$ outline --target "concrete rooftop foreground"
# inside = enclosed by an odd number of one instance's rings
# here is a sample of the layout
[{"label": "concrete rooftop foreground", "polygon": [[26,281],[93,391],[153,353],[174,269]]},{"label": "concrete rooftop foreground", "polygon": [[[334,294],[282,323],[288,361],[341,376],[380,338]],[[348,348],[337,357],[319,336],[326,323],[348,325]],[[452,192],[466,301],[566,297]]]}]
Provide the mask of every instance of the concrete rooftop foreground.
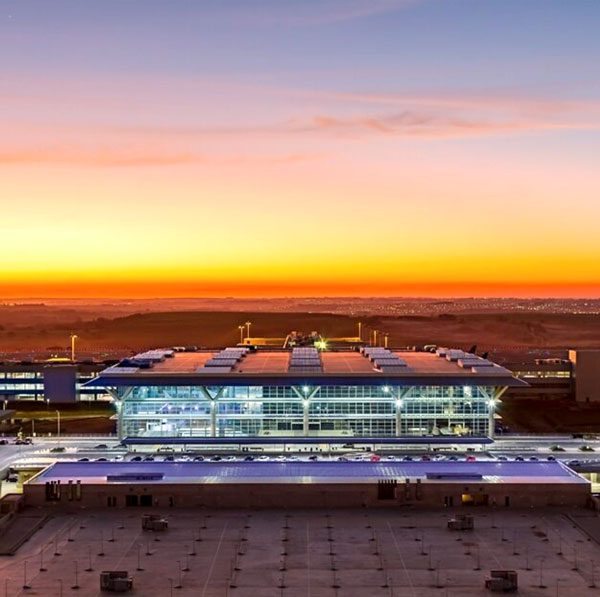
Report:
[{"label": "concrete rooftop foreground", "polygon": [[[418,511],[310,510],[212,511],[164,510],[170,525],[166,533],[150,533],[141,531],[140,516],[146,510],[137,508],[120,511],[88,511],[75,514],[57,514],[12,557],[0,557],[0,579],[7,579],[8,597],[30,595],[57,596],[61,595],[98,596],[100,570],[128,570],[134,579],[134,595],[147,597],[184,596],[215,597],[229,596],[248,597],[339,597],[390,596],[401,597],[490,595],[482,586],[490,569],[515,569],[519,575],[519,595],[575,597],[599,594],[591,585],[600,583],[600,546],[581,531],[565,513],[554,510],[469,510],[475,517],[475,531],[449,532],[445,523],[454,510]],[[599,520],[592,512],[572,510],[571,514],[587,528],[600,530]]]},{"label": "concrete rooftop foreground", "polygon": [[[59,481],[64,484],[74,480],[81,480],[86,483],[122,483],[136,476],[158,475],[155,479],[143,479],[144,485],[188,483],[371,483],[378,480],[419,479],[424,483],[448,482],[449,477],[459,483],[467,483],[476,478],[478,483],[524,483],[528,484],[567,483],[589,483],[558,461],[514,462],[484,460],[473,462],[456,461],[434,462],[411,461],[349,462],[326,461],[312,462],[98,462],[56,462],[27,482],[31,485],[39,485],[51,481]],[[443,479],[427,478],[433,475],[444,475]]]}]

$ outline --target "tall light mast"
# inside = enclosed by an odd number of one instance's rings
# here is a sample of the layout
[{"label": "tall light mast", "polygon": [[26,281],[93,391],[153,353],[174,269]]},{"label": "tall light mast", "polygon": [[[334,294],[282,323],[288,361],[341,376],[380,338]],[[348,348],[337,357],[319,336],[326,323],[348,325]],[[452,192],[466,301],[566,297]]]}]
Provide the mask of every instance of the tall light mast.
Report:
[{"label": "tall light mast", "polygon": [[70,335],[71,343],[71,361],[75,363],[75,340],[79,338],[76,334],[72,334]]}]

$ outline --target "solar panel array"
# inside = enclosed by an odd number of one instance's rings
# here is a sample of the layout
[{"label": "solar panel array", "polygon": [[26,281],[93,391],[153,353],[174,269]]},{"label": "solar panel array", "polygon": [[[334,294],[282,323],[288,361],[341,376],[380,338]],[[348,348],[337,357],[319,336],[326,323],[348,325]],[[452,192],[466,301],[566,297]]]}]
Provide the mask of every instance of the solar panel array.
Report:
[{"label": "solar panel array", "polygon": [[458,366],[462,368],[481,367],[493,367],[494,363],[486,359],[479,357],[465,357],[457,360]]},{"label": "solar panel array", "polygon": [[407,363],[389,350],[382,347],[373,347],[368,346],[360,348],[360,351],[363,355],[371,360],[377,368],[386,373],[399,373],[408,371]]},{"label": "solar panel array", "polygon": [[137,367],[129,367],[117,365],[112,367],[108,368],[105,373],[108,374],[116,374],[120,375],[127,374],[134,374],[138,372],[139,368]]},{"label": "solar panel array", "polygon": [[492,372],[501,374],[510,373],[506,369],[499,367],[494,363],[475,354],[456,349],[438,348],[436,351],[437,356],[451,362],[455,362],[460,368],[469,369],[474,373],[487,373]]},{"label": "solar panel array", "polygon": [[226,374],[231,372],[232,368],[231,366],[201,366],[196,369],[196,373],[205,373],[215,375]]},{"label": "solar panel array", "polygon": [[319,352],[315,347],[293,347],[289,363],[289,371],[295,373],[317,373],[322,372],[322,364]]},{"label": "solar panel array", "polygon": [[152,368],[155,363],[164,361],[167,358],[172,358],[175,352],[171,349],[157,349],[143,352],[122,360],[119,364],[119,368]]},{"label": "solar panel array", "polygon": [[242,347],[232,347],[230,348],[226,348],[215,355],[214,355],[204,363],[203,367],[197,369],[198,373],[208,372],[213,373],[229,373],[241,359],[245,357],[249,349]]},{"label": "solar panel array", "polygon": [[173,358],[175,350],[171,349],[155,349],[139,353],[133,358],[148,359],[152,360],[156,362],[160,362],[165,360],[165,358]]}]

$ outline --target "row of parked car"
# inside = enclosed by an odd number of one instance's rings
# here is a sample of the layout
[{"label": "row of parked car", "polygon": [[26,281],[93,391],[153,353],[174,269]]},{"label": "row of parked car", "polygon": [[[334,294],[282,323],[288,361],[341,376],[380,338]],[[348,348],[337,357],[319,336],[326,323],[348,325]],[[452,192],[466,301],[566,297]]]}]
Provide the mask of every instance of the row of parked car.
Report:
[{"label": "row of parked car", "polygon": [[32,445],[33,441],[31,437],[21,438],[17,437],[12,442],[8,440],[10,439],[4,438],[0,438],[0,445],[7,445],[12,443],[14,445]]},{"label": "row of parked car", "polygon": [[[127,460],[134,462],[148,462],[153,461],[176,462],[250,462],[254,461],[265,462],[288,462],[328,460],[332,459],[341,462],[365,462],[398,461],[408,462],[415,461],[458,461],[464,459],[456,455],[445,455],[437,454],[433,455],[425,454],[418,456],[405,455],[401,456],[389,455],[383,456],[373,453],[356,455],[348,454],[330,458],[322,455],[312,454],[306,456],[288,455],[269,456],[264,454],[259,456],[250,455],[240,456],[228,455],[224,456],[220,455],[177,455],[173,454],[161,455],[135,455]],[[477,460],[476,455],[470,454],[463,458],[469,463]]]}]

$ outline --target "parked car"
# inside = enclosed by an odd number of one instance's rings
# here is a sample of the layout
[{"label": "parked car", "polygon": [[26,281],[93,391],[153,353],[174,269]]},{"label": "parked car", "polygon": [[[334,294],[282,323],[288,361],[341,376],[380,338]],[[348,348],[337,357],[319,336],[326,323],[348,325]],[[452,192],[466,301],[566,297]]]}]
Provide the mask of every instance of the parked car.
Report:
[{"label": "parked car", "polygon": [[194,462],[203,462],[205,460],[204,456],[200,455],[196,456],[193,459]]},{"label": "parked car", "polygon": [[318,456],[314,454],[312,456],[311,454],[308,458],[309,461],[316,461],[318,460]]},{"label": "parked car", "polygon": [[142,461],[142,457],[138,455],[139,456],[135,456],[132,458],[131,459],[132,462],[138,462]]},{"label": "parked car", "polygon": [[0,445],[7,445],[9,443],[8,440],[4,439],[0,439]]},{"label": "parked car", "polygon": [[514,460],[518,462],[523,462],[525,460],[523,456],[517,455],[519,456],[516,456]]},{"label": "parked car", "polygon": [[255,459],[253,456],[249,455],[246,456],[245,456],[243,460],[247,462],[250,462],[255,460]]},{"label": "parked car", "polygon": [[588,445],[584,445],[579,448],[579,450],[585,452],[593,452],[594,450],[595,449]]},{"label": "parked car", "polygon": [[421,461],[431,461],[431,457],[427,454],[423,454],[421,457]]},{"label": "parked car", "polygon": [[153,456],[147,456],[143,458],[143,461],[149,462],[147,461],[153,461],[155,460]]},{"label": "parked car", "polygon": [[85,457],[78,459],[79,462],[89,462],[89,458]]},{"label": "parked car", "polygon": [[471,454],[467,456],[465,460],[467,461],[465,462],[474,462],[478,459],[473,455]]},{"label": "parked car", "polygon": [[557,444],[550,446],[550,450],[554,452],[564,452],[565,450],[563,447]]},{"label": "parked car", "polygon": [[97,444],[94,449],[99,450],[109,449],[107,448],[109,447],[105,444]]}]

